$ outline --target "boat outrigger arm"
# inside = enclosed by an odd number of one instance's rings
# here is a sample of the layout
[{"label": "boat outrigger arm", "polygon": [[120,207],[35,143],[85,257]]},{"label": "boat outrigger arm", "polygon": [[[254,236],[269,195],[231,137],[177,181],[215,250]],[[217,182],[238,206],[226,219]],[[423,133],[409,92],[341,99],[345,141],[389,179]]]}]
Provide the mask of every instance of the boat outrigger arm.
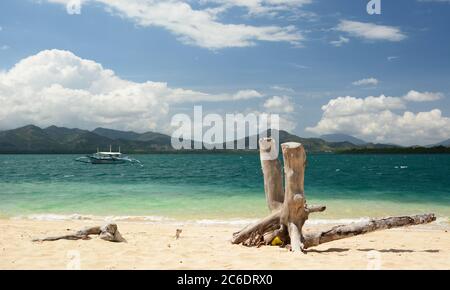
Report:
[{"label": "boat outrigger arm", "polygon": [[114,152],[112,151],[112,147],[110,144],[110,151],[108,152],[100,152],[98,148],[97,149],[97,153],[96,153],[75,159],[75,161],[86,163],[95,164],[114,164],[135,163],[141,165],[141,162],[139,160],[131,158],[121,153],[120,146],[118,152]]}]

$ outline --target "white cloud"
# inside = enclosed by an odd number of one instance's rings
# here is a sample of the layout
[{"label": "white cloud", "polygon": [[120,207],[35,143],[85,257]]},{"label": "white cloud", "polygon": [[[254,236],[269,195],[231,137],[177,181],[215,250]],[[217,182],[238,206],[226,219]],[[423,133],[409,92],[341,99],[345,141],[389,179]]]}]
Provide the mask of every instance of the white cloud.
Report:
[{"label": "white cloud", "polygon": [[[246,24],[239,24],[223,23],[219,21],[218,15],[223,9],[216,9],[206,8],[197,10],[192,8],[188,1],[174,0],[154,0],[150,1],[130,0],[86,0],[85,3],[100,3],[105,6],[110,13],[132,21],[140,26],[147,27],[161,27],[169,31],[177,37],[183,43],[202,47],[214,50],[232,47],[246,47],[256,45],[257,41],[278,42],[287,42],[298,46],[303,39],[302,34],[293,26],[254,26]],[[243,5],[250,2],[255,4],[255,10],[259,7],[265,7],[268,3],[270,7],[290,3],[298,3],[309,2],[303,0],[285,1],[281,0],[279,1],[235,1],[235,5],[240,2]],[[67,5],[70,0],[46,0],[49,2]]]},{"label": "white cloud", "polygon": [[305,65],[293,63],[289,64],[296,69],[308,69],[309,67]]},{"label": "white cloud", "polygon": [[41,126],[56,125],[72,127],[91,128],[99,126],[105,126],[118,129],[127,129],[141,131],[152,129],[164,132],[171,105],[179,103],[229,101],[261,97],[261,94],[253,90],[245,90],[232,94],[211,94],[180,88],[171,88],[166,83],[149,81],[141,83],[133,82],[119,78],[113,71],[103,68],[101,64],[81,58],[68,51],[54,50],[46,50],[22,60],[7,72],[0,72],[0,123],[3,129],[12,128],[31,123]]},{"label": "white cloud", "polygon": [[409,92],[404,97],[404,99],[408,101],[417,102],[423,102],[434,101],[442,99],[445,96],[441,93],[423,92],[421,92],[420,92],[412,90]]},{"label": "white cloud", "polygon": [[348,33],[353,36],[370,40],[380,40],[391,41],[395,42],[405,40],[406,36],[399,28],[390,26],[378,25],[373,23],[357,22],[358,21],[341,20],[339,24],[335,29],[339,31]]},{"label": "white cloud", "polygon": [[367,79],[363,79],[353,82],[352,84],[355,86],[374,86],[378,85],[379,81],[375,78],[365,78]]},{"label": "white cloud", "polygon": [[264,103],[264,107],[271,112],[276,113],[290,113],[294,111],[294,105],[289,97],[285,96],[275,96],[265,101],[267,102]]},{"label": "white cloud", "polygon": [[[289,132],[293,132],[297,126],[297,119],[296,121],[292,114],[286,113],[288,114],[275,114],[278,116],[279,124],[279,129],[282,130]],[[271,120],[275,113],[273,111],[269,110],[260,111],[256,110],[247,110],[243,112],[235,112],[235,114],[239,114],[240,113],[244,115],[251,114],[255,114],[259,119],[263,114],[268,116],[269,118],[269,127],[272,128],[276,128],[276,126],[270,126],[272,121]]]},{"label": "white cloud", "polygon": [[[234,100],[246,100],[256,98],[260,98],[264,96],[256,90],[242,90],[233,95],[232,98]],[[224,98],[225,100],[229,98],[225,95]]]},{"label": "white cloud", "polygon": [[406,108],[402,98],[390,97],[382,95],[378,97],[371,96],[363,99],[361,98],[356,98],[348,96],[344,97],[339,97],[335,99],[330,100],[328,104],[322,107],[322,109],[324,112],[324,116],[330,117],[349,116],[354,115],[360,113],[370,113],[377,112],[385,110],[397,110]]},{"label": "white cloud", "polygon": [[287,87],[279,86],[280,85],[275,85],[270,88],[273,90],[285,92],[291,93],[295,93],[295,90],[291,88]]},{"label": "white cloud", "polygon": [[341,36],[340,35],[339,40],[332,41],[329,43],[337,47],[341,47],[342,45],[350,42],[350,40],[348,38]]},{"label": "white cloud", "polygon": [[[364,99],[360,99],[351,97],[342,97],[330,100],[328,104],[322,107],[323,113],[322,117],[316,126],[307,128],[306,130],[313,133],[321,135],[331,133],[344,133],[375,142],[388,143],[395,143],[405,145],[426,145],[436,143],[450,137],[450,118],[442,116],[442,113],[438,108],[427,112],[414,113],[406,110],[403,100],[403,98],[397,98],[381,96],[379,97],[368,97]],[[405,108],[403,113],[394,112]]]},{"label": "white cloud", "polygon": [[250,15],[276,15],[280,12],[291,11],[294,9],[298,9],[306,4],[312,3],[312,0],[200,0],[201,3],[213,3],[222,4],[219,8],[222,11],[234,7],[242,7],[248,10]]},{"label": "white cloud", "polygon": [[387,58],[388,61],[393,61],[399,58],[398,56],[390,56],[388,57]]}]

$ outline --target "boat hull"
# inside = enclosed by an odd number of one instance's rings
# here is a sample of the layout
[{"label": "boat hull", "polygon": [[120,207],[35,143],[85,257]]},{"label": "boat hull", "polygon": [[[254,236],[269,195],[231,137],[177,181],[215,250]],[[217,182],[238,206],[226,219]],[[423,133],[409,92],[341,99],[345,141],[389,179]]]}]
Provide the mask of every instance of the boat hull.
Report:
[{"label": "boat hull", "polygon": [[93,164],[123,164],[127,161],[124,160],[118,159],[105,159],[107,158],[103,159],[95,158],[90,157],[90,162]]}]

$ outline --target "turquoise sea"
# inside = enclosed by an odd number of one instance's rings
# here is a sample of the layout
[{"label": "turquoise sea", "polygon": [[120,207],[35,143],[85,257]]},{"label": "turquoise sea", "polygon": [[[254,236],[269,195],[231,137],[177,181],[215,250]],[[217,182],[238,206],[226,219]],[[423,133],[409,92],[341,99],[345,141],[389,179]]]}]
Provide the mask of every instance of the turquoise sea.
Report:
[{"label": "turquoise sea", "polygon": [[[143,167],[132,165],[92,165],[75,162],[76,155],[0,155],[0,217],[42,217],[78,215],[85,216],[138,216],[150,220],[228,220],[251,219],[264,216],[267,212],[263,188],[263,182],[258,154],[164,154],[132,156],[142,161]],[[310,204],[323,204],[328,206],[326,213],[313,216],[320,219],[348,219],[433,212],[442,217],[450,217],[450,155],[355,155],[309,154],[305,183],[306,195]]]}]

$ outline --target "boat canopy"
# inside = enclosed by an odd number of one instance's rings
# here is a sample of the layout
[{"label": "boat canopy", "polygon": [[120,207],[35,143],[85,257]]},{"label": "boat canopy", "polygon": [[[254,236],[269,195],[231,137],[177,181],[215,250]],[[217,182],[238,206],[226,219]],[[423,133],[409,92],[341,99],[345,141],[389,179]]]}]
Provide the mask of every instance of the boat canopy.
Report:
[{"label": "boat canopy", "polygon": [[119,156],[117,155],[122,155],[122,153],[118,152],[99,152],[96,154],[105,155],[115,155]]}]

